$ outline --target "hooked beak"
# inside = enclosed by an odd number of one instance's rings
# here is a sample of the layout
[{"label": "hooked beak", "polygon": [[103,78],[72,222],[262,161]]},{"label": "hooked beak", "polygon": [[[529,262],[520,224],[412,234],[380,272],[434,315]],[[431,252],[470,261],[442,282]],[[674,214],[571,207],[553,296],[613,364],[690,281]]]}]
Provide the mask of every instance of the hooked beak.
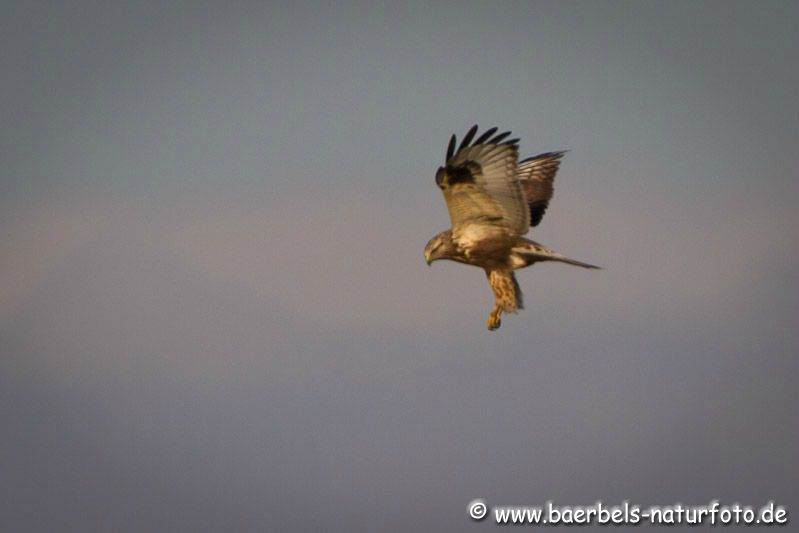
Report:
[{"label": "hooked beak", "polygon": [[431,266],[432,260],[428,251],[425,251],[425,260],[428,266]]}]

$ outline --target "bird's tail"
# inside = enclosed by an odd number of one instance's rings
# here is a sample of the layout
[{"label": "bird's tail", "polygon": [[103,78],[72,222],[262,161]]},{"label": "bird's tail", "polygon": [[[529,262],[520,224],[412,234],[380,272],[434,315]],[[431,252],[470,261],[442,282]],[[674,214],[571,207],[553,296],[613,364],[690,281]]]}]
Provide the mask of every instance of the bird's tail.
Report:
[{"label": "bird's tail", "polygon": [[528,239],[523,239],[523,243],[513,248],[512,253],[515,268],[519,268],[531,265],[536,262],[547,261],[555,261],[585,268],[598,269],[602,267],[572,259]]}]

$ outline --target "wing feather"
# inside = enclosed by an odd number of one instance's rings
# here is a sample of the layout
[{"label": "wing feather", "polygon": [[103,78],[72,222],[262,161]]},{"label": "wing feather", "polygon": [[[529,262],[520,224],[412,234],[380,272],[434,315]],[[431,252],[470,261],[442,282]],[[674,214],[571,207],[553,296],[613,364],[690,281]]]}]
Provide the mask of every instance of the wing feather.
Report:
[{"label": "wing feather", "polygon": [[454,155],[456,144],[456,136],[453,134],[450,139],[446,154],[446,160],[449,160]]},{"label": "wing feather", "polygon": [[517,180],[520,184],[524,199],[529,207],[530,226],[537,226],[541,221],[554,193],[554,179],[565,151],[543,153],[519,162],[517,172]]},{"label": "wing feather", "polygon": [[486,141],[497,129],[493,128],[480,136],[475,144],[469,145],[477,130],[475,125],[466,135],[455,153],[451,153],[456,143],[455,136],[450,140],[446,164],[437,173],[436,182],[442,189],[449,210],[454,236],[467,226],[475,224],[498,226],[515,235],[525,234],[529,227],[529,213],[516,173],[518,154],[517,140],[502,142],[511,132],[504,132]]},{"label": "wing feather", "polygon": [[464,148],[468,147],[478,129],[478,125],[474,125],[467,133],[464,137],[459,147],[459,151],[463,150]]},{"label": "wing feather", "polygon": [[482,144],[490,138],[498,129],[497,127],[492,127],[484,132],[475,142],[475,144]]},{"label": "wing feather", "polygon": [[498,144],[504,139],[508,137],[511,133],[510,131],[506,131],[497,135],[489,141],[487,142],[490,144]]}]

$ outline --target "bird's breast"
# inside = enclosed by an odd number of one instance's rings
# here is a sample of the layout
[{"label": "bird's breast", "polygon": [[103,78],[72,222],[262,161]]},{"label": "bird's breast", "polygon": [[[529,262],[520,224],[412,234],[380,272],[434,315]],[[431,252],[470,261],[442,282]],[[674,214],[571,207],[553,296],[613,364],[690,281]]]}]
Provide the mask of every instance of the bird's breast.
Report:
[{"label": "bird's breast", "polygon": [[485,268],[507,268],[509,265],[511,249],[515,241],[504,228],[481,225],[468,225],[453,233],[453,241],[471,264]]}]

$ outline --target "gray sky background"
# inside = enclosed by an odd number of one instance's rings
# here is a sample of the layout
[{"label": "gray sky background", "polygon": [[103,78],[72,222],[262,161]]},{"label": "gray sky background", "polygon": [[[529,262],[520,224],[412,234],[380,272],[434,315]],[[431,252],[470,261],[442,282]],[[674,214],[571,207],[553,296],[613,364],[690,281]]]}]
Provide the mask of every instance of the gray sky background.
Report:
[{"label": "gray sky background", "polygon": [[[799,3],[726,2],[626,2],[338,3],[331,7],[292,2],[6,3],[0,9],[0,229],[0,528],[4,531],[477,531],[496,527],[468,520],[465,504],[479,496],[491,504],[607,504],[740,503],[759,506],[771,499],[799,513],[797,442],[799,200]],[[556,198],[533,238],[564,253],[605,267],[596,273],[561,265],[540,265],[519,273],[528,308],[491,335],[484,326],[493,298],[481,271],[454,264],[424,265],[423,245],[450,222],[433,178],[452,132],[462,135],[473,123],[513,130],[525,155],[570,148],[556,182]]]}]

